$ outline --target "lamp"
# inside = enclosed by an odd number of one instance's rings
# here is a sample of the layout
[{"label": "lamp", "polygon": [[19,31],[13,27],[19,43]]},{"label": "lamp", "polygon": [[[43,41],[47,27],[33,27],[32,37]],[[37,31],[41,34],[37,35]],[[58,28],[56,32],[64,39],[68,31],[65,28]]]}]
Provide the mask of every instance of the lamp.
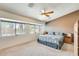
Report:
[{"label": "lamp", "polygon": [[67,33],[67,36],[70,37],[72,36],[71,33]]}]

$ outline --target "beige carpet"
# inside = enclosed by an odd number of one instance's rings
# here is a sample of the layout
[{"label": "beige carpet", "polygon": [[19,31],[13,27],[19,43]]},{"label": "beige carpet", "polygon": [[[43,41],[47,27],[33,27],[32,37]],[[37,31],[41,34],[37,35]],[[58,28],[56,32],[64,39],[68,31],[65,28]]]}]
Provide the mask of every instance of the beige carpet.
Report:
[{"label": "beige carpet", "polygon": [[[70,50],[69,50],[66,48],[67,46],[71,46],[72,45],[68,45],[66,46],[66,44],[64,44],[61,50],[59,50],[52,48],[49,47],[38,43],[35,41],[32,42],[28,44],[26,44],[19,46],[14,47],[4,50],[0,52],[0,55],[7,56],[73,56],[73,52]],[[72,47],[70,48],[73,49]]]}]

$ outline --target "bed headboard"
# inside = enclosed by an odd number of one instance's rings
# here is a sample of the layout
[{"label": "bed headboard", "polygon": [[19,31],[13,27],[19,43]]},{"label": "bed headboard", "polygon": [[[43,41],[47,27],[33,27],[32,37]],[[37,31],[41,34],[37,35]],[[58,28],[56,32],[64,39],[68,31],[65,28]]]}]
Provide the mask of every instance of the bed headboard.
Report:
[{"label": "bed headboard", "polygon": [[61,36],[65,35],[65,33],[57,32],[48,32],[48,35],[63,35]]}]

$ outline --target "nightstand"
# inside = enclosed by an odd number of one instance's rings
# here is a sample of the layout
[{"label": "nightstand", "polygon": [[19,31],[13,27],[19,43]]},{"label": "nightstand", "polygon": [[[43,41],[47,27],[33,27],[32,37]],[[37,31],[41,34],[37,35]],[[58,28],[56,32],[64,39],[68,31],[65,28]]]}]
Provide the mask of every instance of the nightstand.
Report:
[{"label": "nightstand", "polygon": [[64,43],[72,44],[73,43],[73,39],[72,36],[69,36],[65,35],[64,38]]}]

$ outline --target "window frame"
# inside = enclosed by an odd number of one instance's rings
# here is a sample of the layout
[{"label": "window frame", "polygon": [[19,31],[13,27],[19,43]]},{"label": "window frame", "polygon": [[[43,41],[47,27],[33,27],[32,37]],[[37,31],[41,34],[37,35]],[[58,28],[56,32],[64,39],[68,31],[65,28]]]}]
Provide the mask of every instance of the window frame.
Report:
[{"label": "window frame", "polygon": [[[17,34],[17,29],[16,28],[17,24],[25,25],[25,23],[17,22],[15,22],[15,34],[18,35],[23,35],[25,33],[21,33]],[[24,32],[24,29],[23,30]]]},{"label": "window frame", "polygon": [[[31,31],[29,32],[30,34],[35,34],[35,24],[29,24],[29,26],[33,26],[33,30],[34,32],[33,33],[31,33]],[[32,27],[31,27],[32,28]],[[32,29],[31,30],[32,30]]]},{"label": "window frame", "polygon": [[[0,26],[1,24],[0,28],[2,26],[1,22],[13,23],[15,24],[15,22],[10,21],[0,20]],[[11,36],[15,36],[15,34],[15,33],[14,34],[14,35],[11,35],[7,36],[9,35],[3,36],[2,36],[2,32],[1,35],[1,37],[7,37]],[[14,33],[15,32],[15,29],[14,27]],[[2,27],[1,30],[0,31],[2,31]]]}]

